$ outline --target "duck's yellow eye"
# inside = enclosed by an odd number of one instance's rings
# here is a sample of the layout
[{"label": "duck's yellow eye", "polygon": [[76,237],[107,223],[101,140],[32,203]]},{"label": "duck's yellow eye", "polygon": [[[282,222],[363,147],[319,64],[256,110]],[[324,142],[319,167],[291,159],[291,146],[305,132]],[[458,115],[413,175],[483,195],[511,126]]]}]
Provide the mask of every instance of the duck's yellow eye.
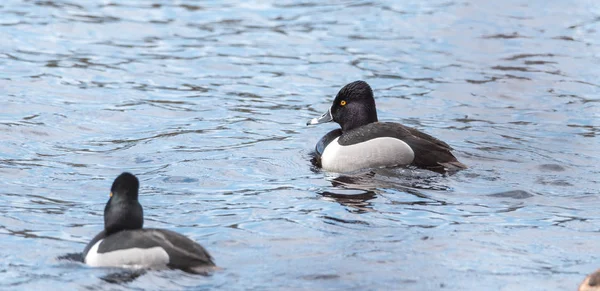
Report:
[{"label": "duck's yellow eye", "polygon": [[109,197],[112,197],[113,195],[112,191],[111,193],[110,191]]},{"label": "duck's yellow eye", "polygon": [[344,100],[343,99],[340,103],[341,106],[345,106],[347,102]]}]

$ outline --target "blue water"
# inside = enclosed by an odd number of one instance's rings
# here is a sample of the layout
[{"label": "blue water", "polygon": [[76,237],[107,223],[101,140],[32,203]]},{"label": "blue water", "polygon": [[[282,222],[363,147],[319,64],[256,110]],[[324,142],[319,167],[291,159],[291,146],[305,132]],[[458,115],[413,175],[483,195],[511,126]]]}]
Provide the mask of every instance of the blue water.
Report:
[{"label": "blue water", "polygon": [[[7,290],[213,290],[575,290],[585,275],[600,267],[600,189],[600,96],[600,5],[595,1],[262,1],[248,4],[241,1],[4,1],[0,5],[0,287]],[[314,169],[309,160],[316,141],[337,125],[304,126],[307,120],[324,112],[342,85],[362,78],[374,88],[380,120],[400,122],[438,137],[453,146],[458,159],[471,167],[451,177],[405,169],[376,170],[372,176],[342,177]],[[102,216],[112,180],[124,170],[139,176],[147,226],[179,231],[206,246],[222,269],[207,277],[167,270],[150,272],[129,283],[112,284],[100,279],[116,269],[89,268],[79,263],[55,259],[62,254],[79,252],[102,227]]]}]

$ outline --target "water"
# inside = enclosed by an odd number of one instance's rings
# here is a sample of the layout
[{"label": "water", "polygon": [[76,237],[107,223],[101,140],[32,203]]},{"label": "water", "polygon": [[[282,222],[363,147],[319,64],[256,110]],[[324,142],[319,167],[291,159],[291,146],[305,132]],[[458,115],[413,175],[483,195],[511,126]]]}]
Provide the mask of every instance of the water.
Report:
[{"label": "water", "polygon": [[[257,3],[174,1],[7,1],[0,3],[0,183],[0,290],[31,290],[45,288],[80,290],[178,289],[281,290],[345,289],[364,290],[574,290],[585,275],[600,267],[598,239],[600,227],[599,197],[600,66],[598,1],[331,1],[262,1]],[[312,169],[309,155],[319,138],[337,125],[305,126],[305,121],[324,112],[339,89],[348,82],[363,78],[374,88],[380,119],[412,125],[453,145],[456,156],[471,168],[449,177],[411,170],[379,170],[368,176],[342,177]],[[57,256],[80,251],[102,227],[102,213],[113,178],[126,169],[139,176],[147,226],[165,228],[183,233],[204,245],[223,269],[206,278],[175,271],[152,271],[127,284],[110,284],[101,279],[115,269],[94,269],[75,262],[56,260]]]}]

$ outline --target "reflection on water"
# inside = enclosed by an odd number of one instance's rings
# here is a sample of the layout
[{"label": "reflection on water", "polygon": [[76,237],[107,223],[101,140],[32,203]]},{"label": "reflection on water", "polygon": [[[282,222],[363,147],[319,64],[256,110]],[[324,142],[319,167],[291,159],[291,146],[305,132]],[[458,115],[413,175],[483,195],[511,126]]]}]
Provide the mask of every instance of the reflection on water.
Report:
[{"label": "reflection on water", "polygon": [[[411,194],[419,198],[432,199],[419,190],[433,190],[446,191],[450,189],[442,185],[444,176],[430,171],[409,167],[402,168],[383,168],[370,170],[352,175],[346,175],[332,176],[329,180],[333,187],[317,193],[322,196],[334,200],[342,205],[353,209],[353,212],[360,213],[373,210],[368,200],[375,199],[380,188],[387,188],[399,190],[407,194]],[[423,201],[414,201],[407,204],[419,204]]]},{"label": "reflection on water", "polygon": [[124,271],[107,274],[106,276],[101,277],[102,280],[109,283],[116,284],[123,284],[131,282],[141,276],[147,273],[147,271],[143,270],[126,270],[128,271]]},{"label": "reflection on water", "polygon": [[[31,290],[58,286],[62,289],[167,289],[389,289],[390,285],[405,290],[570,290],[599,265],[597,259],[599,146],[598,24],[595,1],[392,1],[283,2],[105,1],[7,1],[0,3],[0,55],[0,172],[3,179],[0,194],[0,259],[0,289]],[[303,123],[326,108],[341,86],[357,79],[367,80],[376,91],[379,119],[409,125],[448,142],[470,169],[449,176],[412,168],[378,169],[350,175],[329,174],[311,166],[310,154],[319,138],[337,125],[308,130]],[[176,271],[152,271],[120,285],[107,283],[115,269],[92,268],[56,257],[79,252],[102,226],[102,213],[112,178],[127,169],[142,179],[141,199],[146,208],[146,226],[178,230],[207,247],[223,269],[209,277],[193,276]]]}]

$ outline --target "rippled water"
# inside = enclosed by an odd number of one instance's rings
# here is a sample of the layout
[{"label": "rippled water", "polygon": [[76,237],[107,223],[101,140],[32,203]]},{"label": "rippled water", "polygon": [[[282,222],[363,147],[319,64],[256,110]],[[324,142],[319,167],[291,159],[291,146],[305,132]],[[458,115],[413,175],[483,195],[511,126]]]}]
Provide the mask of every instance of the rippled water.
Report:
[{"label": "rippled water", "polygon": [[[106,290],[135,289],[275,289],[298,290],[328,289],[469,290],[574,290],[584,276],[599,267],[600,205],[599,195],[600,97],[600,7],[596,1],[262,1],[255,3],[216,1],[7,1],[0,3],[0,169],[0,249],[0,288],[13,290],[46,288]],[[340,177],[311,168],[310,153],[319,138],[337,125],[306,127],[305,121],[324,112],[341,86],[362,78],[374,88],[380,119],[412,125],[451,144],[469,169],[448,177],[412,170],[381,170],[355,177]],[[177,230],[205,245],[223,269],[206,278],[177,271],[153,271],[125,284],[110,284],[100,278],[115,270],[89,268],[79,263],[57,260],[56,256],[80,251],[102,227],[102,213],[113,178],[126,169],[140,176],[147,226]]]}]

